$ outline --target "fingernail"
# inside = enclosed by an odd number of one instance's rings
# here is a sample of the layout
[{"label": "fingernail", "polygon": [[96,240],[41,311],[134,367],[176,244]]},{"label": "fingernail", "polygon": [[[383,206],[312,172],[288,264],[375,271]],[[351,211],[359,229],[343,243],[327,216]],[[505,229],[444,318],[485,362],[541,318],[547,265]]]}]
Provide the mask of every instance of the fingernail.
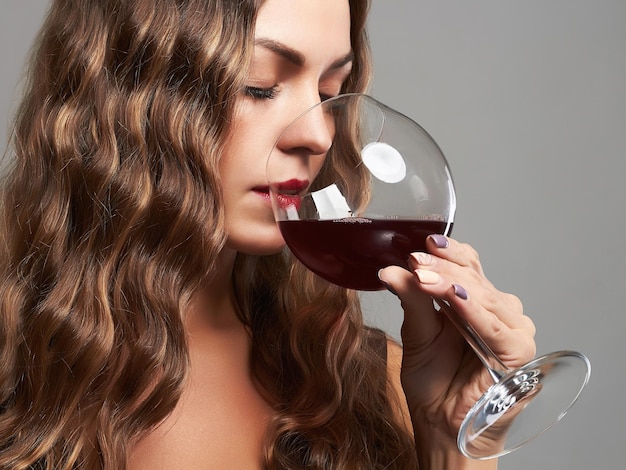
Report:
[{"label": "fingernail", "polygon": [[430,254],[422,252],[416,252],[409,255],[420,265],[427,266],[432,264],[432,257]]},{"label": "fingernail", "polygon": [[440,278],[439,274],[433,271],[418,269],[414,271],[420,283],[427,284],[435,284],[439,282]]},{"label": "fingernail", "polygon": [[467,291],[461,286],[457,284],[453,284],[454,294],[459,298],[463,300],[467,300],[469,297]]},{"label": "fingernail", "polygon": [[377,274],[378,277],[381,282],[385,287],[385,288],[393,294],[397,296],[398,295],[396,291],[392,288],[390,284],[381,277],[381,271],[384,269],[380,269]]},{"label": "fingernail", "polygon": [[449,244],[448,240],[445,236],[438,234],[433,234],[429,235],[429,237],[435,244],[437,248],[447,248]]}]

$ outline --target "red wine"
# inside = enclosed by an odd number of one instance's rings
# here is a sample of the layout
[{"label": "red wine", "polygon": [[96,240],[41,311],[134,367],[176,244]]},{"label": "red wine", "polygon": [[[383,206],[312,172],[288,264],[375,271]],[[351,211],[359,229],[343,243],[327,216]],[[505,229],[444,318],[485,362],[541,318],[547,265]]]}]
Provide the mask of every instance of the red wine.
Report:
[{"label": "red wine", "polygon": [[294,255],[309,269],[330,282],[348,288],[362,290],[379,290],[384,288],[377,276],[378,270],[389,265],[396,265],[408,268],[407,259],[411,252],[425,250],[425,240],[429,234],[444,234],[447,222],[427,220],[383,220],[359,218],[347,218],[334,220],[280,221],[279,225],[284,239]]}]

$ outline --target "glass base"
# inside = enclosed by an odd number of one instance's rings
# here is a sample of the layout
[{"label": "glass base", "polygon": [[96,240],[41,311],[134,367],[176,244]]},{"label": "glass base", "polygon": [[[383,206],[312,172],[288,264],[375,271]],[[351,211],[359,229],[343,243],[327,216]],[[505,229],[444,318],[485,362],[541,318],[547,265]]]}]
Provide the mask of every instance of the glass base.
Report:
[{"label": "glass base", "polygon": [[498,457],[514,451],[541,434],[562,418],[579,397],[590,376],[590,362],[583,354],[572,351],[559,351],[542,356],[509,373],[487,390],[467,414],[460,428],[457,441],[460,451],[467,457],[480,460]]}]

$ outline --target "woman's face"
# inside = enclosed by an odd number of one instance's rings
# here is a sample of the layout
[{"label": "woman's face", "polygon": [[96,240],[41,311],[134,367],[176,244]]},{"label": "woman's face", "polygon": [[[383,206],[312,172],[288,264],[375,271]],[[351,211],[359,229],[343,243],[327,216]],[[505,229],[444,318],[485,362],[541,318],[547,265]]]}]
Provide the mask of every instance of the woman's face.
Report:
[{"label": "woman's face", "polygon": [[[274,221],[267,191],[266,162],[274,144],[288,124],[302,112],[320,101],[338,94],[351,69],[350,15],[348,0],[266,0],[259,12],[256,23],[254,56],[247,80],[231,128],[231,134],[220,168],[224,197],[228,246],[238,251],[255,254],[267,254],[279,251],[285,244]],[[331,137],[323,121],[314,119],[307,122],[306,131],[293,133],[279,141],[274,152],[299,158],[285,158],[284,181],[292,179],[307,180],[306,164],[321,165],[321,157],[330,147]],[[317,160],[308,158],[317,154]]]}]

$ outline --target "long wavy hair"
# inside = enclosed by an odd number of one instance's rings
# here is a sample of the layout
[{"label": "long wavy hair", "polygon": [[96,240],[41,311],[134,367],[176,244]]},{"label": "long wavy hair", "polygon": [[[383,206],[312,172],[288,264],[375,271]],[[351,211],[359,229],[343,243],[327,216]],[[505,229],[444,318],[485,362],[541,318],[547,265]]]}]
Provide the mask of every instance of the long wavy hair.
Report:
[{"label": "long wavy hair", "polygon": [[[29,81],[15,120],[11,151],[16,155],[3,182],[0,209],[0,468],[23,469],[124,468],[131,443],[162,421],[172,411],[181,394],[189,365],[183,314],[200,284],[210,281],[226,239],[217,166],[251,55],[258,0],[53,0],[30,63]],[[260,392],[276,411],[267,433],[264,458],[267,469],[300,468],[417,468],[412,438],[397,419],[397,404],[389,398],[384,355],[363,324],[357,294],[319,280],[285,253],[264,257],[238,255],[233,276],[242,318],[252,334],[251,368]],[[343,92],[366,91],[371,68],[365,28],[368,0],[350,0],[354,67]]]}]

